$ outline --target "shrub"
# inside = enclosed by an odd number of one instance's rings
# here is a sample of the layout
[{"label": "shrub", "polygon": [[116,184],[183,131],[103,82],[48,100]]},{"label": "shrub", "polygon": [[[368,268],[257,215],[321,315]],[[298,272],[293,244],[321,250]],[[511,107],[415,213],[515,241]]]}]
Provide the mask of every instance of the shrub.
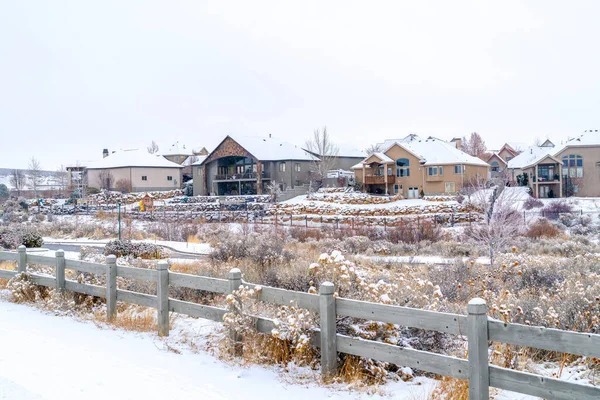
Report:
[{"label": "shrub", "polygon": [[543,216],[545,216],[550,219],[555,220],[559,218],[560,214],[565,213],[572,213],[572,207],[565,201],[558,201],[550,203],[541,210]]},{"label": "shrub", "polygon": [[14,225],[0,230],[0,247],[14,249],[21,245],[23,245],[29,248],[34,248],[41,247],[43,244],[42,236],[36,230],[29,226],[19,225]]},{"label": "shrub", "polygon": [[103,253],[105,255],[115,255],[118,257],[132,256],[137,258],[150,259],[164,258],[166,255],[161,247],[151,243],[134,243],[128,240],[113,240],[106,244]]},{"label": "shrub", "polygon": [[531,197],[529,197],[523,204],[523,208],[526,210],[530,210],[534,208],[540,208],[544,206],[544,204],[541,200]]},{"label": "shrub", "polygon": [[526,237],[538,239],[543,237],[550,238],[558,236],[561,233],[557,226],[545,219],[541,219],[531,224],[525,235]]}]

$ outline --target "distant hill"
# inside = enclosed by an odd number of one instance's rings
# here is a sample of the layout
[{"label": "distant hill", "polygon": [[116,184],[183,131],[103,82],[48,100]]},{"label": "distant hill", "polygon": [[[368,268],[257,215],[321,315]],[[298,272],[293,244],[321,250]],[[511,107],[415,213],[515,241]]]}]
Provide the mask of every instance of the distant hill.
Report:
[{"label": "distant hill", "polygon": [[[41,171],[42,181],[38,190],[49,190],[60,189],[55,179],[55,171]],[[0,184],[5,184],[10,190],[15,189],[14,188],[10,181],[10,177],[12,173],[13,169],[5,168],[0,168]],[[26,169],[21,169],[27,177],[30,171]],[[29,186],[24,189],[29,189]]]}]

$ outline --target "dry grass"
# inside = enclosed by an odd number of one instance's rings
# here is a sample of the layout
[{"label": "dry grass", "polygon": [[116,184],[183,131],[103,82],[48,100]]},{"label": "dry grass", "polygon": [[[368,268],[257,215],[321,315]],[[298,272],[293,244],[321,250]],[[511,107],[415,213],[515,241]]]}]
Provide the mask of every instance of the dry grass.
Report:
[{"label": "dry grass", "polygon": [[5,289],[7,288],[8,280],[6,279],[0,278],[0,289]]},{"label": "dry grass", "polygon": [[[146,307],[121,304],[121,305],[117,311],[117,315],[114,321],[108,324],[112,326],[129,331],[150,332],[156,332],[158,329],[156,317],[156,310]],[[96,320],[102,321],[106,321],[106,314],[104,310],[95,313]]]},{"label": "dry grass", "polygon": [[464,380],[454,379],[456,378],[443,377],[437,386],[429,396],[428,400],[469,400],[469,388],[468,381]]}]

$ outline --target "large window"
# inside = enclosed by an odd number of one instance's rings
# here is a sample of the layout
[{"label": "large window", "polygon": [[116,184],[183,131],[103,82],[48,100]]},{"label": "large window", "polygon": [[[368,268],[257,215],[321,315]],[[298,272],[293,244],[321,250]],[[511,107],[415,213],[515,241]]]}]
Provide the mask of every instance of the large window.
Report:
[{"label": "large window", "polygon": [[396,160],[396,176],[399,177],[409,177],[410,175],[409,160],[406,158],[401,158]]},{"label": "large window", "polygon": [[279,171],[281,172],[285,172],[286,170],[286,164],[285,162],[281,162],[280,164],[279,162]]},{"label": "large window", "polygon": [[456,165],[454,168],[455,175],[456,174],[464,174],[465,169],[464,165]]},{"label": "large window", "polygon": [[428,175],[430,176],[434,176],[443,175],[443,167],[441,166],[436,166],[434,167],[429,167],[428,170]]},{"label": "large window", "polygon": [[497,161],[493,161],[491,164],[492,168],[491,167],[492,172],[499,172],[499,163]]},{"label": "large window", "polygon": [[562,171],[563,177],[574,178],[579,178],[583,177],[583,160],[582,156],[578,155],[567,155],[563,157],[563,169]]}]

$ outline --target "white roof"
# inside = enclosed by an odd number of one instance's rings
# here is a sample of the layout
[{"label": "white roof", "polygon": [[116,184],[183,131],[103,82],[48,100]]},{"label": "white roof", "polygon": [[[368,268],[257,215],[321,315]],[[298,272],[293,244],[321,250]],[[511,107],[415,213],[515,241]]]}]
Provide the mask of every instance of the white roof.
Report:
[{"label": "white roof", "polygon": [[313,161],[315,158],[300,147],[273,137],[247,137],[241,136],[237,137],[229,136],[259,160],[264,161],[291,160],[298,160]]},{"label": "white roof", "polygon": [[537,163],[547,156],[555,156],[569,147],[583,147],[596,146],[600,147],[600,132],[597,130],[589,130],[578,136],[565,142],[561,146],[549,147],[532,146],[508,162],[508,168],[513,168],[520,169],[528,167]]},{"label": "white roof", "polygon": [[193,151],[193,149],[178,141],[167,146],[165,151],[160,151],[161,147],[159,145],[159,151],[163,156],[176,155],[187,155],[189,156],[193,154],[192,149]]},{"label": "white roof", "polygon": [[[361,162],[351,167],[351,169],[362,169],[364,164],[363,164],[362,160]],[[370,166],[369,165],[365,165],[366,168],[370,168]]]},{"label": "white roof", "polygon": [[153,154],[149,154],[146,149],[140,150],[136,149],[134,150],[121,150],[113,152],[106,157],[98,161],[88,163],[87,169],[104,169],[130,167],[141,167],[164,168],[183,168],[182,166],[166,159],[161,155]]},{"label": "white roof", "polygon": [[522,169],[530,166],[535,164],[544,158],[550,155],[556,154],[556,149],[552,147],[546,147],[532,146],[522,152],[518,155],[508,161],[508,169]]},{"label": "white roof", "polygon": [[[471,156],[456,148],[454,144],[443,140],[431,137],[424,139],[414,134],[412,134],[402,139],[396,140],[387,140],[379,145],[386,145],[384,152],[386,152],[395,145],[400,146],[421,160],[425,166],[434,165],[445,165],[462,164],[469,165],[490,166],[486,162],[476,157]],[[382,152],[373,153],[362,162],[373,155],[381,159],[385,162],[393,162],[390,158]]]},{"label": "white roof", "polygon": [[363,158],[367,155],[364,150],[357,149],[347,144],[340,144],[342,145],[338,145],[339,152],[338,153],[338,157]]},{"label": "white roof", "polygon": [[521,142],[506,142],[506,144],[516,151],[521,152],[529,148],[529,145],[525,143]]},{"label": "white roof", "polygon": [[199,156],[201,155],[197,156],[196,155],[197,161],[192,164],[193,165],[198,165],[202,164],[202,163],[208,156],[209,155]]}]

